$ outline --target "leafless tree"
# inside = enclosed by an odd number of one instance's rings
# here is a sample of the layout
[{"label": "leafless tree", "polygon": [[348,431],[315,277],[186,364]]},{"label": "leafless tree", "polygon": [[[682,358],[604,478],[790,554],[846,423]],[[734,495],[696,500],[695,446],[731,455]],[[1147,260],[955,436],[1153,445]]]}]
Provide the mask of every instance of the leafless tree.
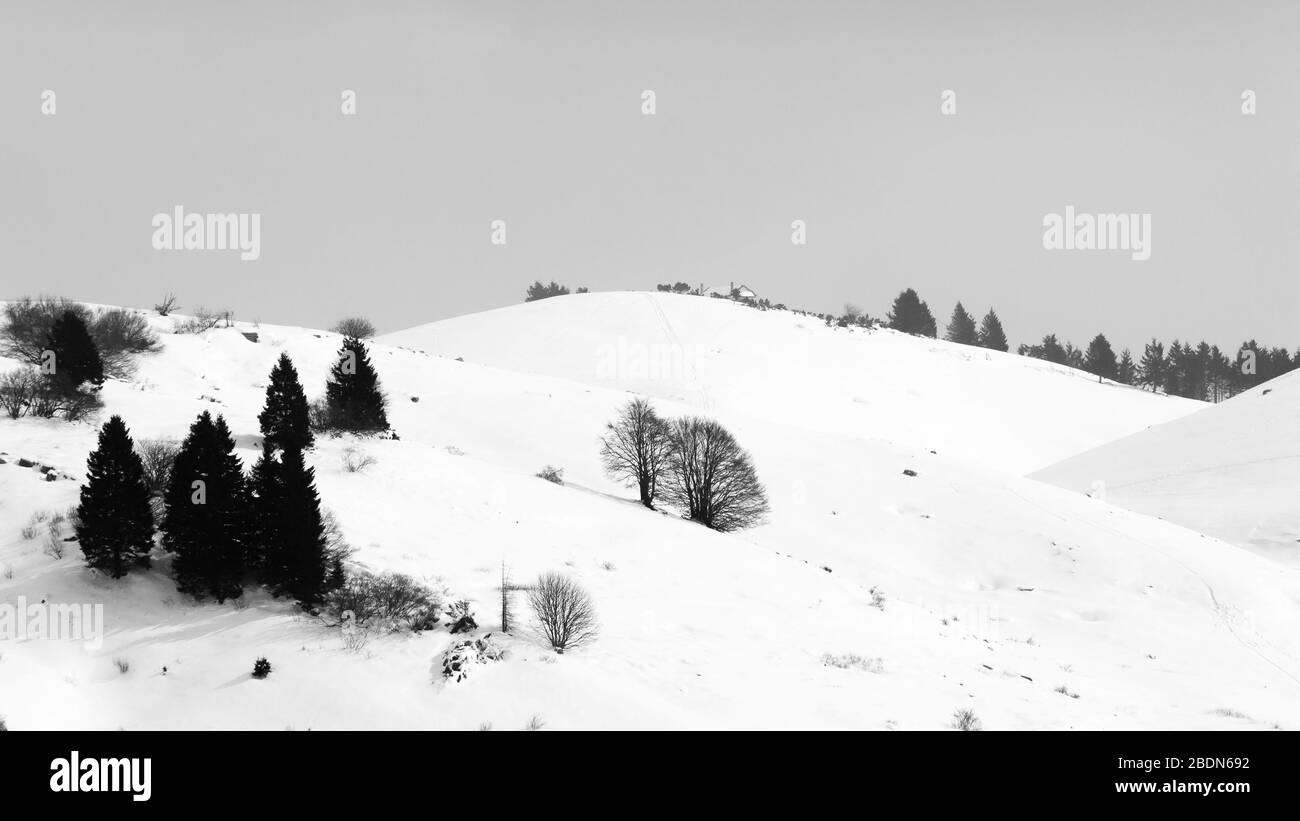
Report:
[{"label": "leafless tree", "polygon": [[372,338],[376,332],[374,325],[369,320],[362,317],[348,317],[338,322],[331,330],[344,336],[360,339]]},{"label": "leafless tree", "polygon": [[529,589],[528,601],[537,620],[537,628],[542,637],[560,654],[566,650],[587,644],[596,638],[598,631],[598,622],[594,606],[587,592],[570,578],[560,574],[548,573],[540,576],[533,587]]},{"label": "leafless tree", "polygon": [[606,426],[606,434],[602,439],[600,456],[605,470],[613,477],[638,487],[640,502],[652,510],[660,479],[667,465],[670,446],[667,423],[657,415],[647,399],[639,397],[631,400],[620,409],[618,417]]},{"label": "leafless tree", "polygon": [[154,310],[161,316],[167,316],[180,307],[176,295],[172,292],[167,292],[161,302],[154,305]]},{"label": "leafless tree", "polygon": [[690,518],[716,530],[729,531],[757,524],[768,510],[766,495],[748,452],[740,447],[731,433],[716,421],[699,417],[687,417],[672,421],[668,429],[671,445],[666,498],[685,509]]},{"label": "leafless tree", "polygon": [[27,414],[33,406],[41,379],[35,368],[28,366],[0,375],[0,407],[10,418],[17,419]]},{"label": "leafless tree", "polygon": [[136,442],[136,450],[141,459],[144,469],[144,478],[146,486],[151,494],[161,494],[169,485],[173,466],[180,449],[179,443],[169,439],[142,439]]}]

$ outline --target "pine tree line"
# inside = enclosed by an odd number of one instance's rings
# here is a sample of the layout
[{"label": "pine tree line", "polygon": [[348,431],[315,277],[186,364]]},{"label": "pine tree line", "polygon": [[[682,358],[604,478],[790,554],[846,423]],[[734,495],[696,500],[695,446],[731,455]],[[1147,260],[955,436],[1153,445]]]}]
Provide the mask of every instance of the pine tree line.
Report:
[{"label": "pine tree line", "polygon": [[[220,602],[241,596],[246,586],[257,583],[310,609],[344,583],[343,556],[331,549],[312,468],[306,464],[305,452],[313,446],[312,414],[291,359],[283,353],[270,375],[264,408],[259,417],[263,454],[246,475],[226,421],[205,411],[197,417],[177,452],[163,496],[162,548],[172,556],[172,573],[179,590],[197,598],[212,598]],[[77,533],[88,565],[116,579],[137,567],[149,567],[155,528],[142,461],[122,419],[114,415],[102,428],[96,450],[90,456],[77,517]],[[346,338],[328,382],[322,421],[350,431],[387,430],[384,398],[364,345],[357,338]]]}]

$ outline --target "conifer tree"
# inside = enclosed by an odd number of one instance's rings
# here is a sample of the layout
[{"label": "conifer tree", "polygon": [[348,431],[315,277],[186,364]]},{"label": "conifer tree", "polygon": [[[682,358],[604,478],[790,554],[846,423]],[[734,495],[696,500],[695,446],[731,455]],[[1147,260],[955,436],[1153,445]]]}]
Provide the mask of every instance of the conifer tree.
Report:
[{"label": "conifer tree", "polygon": [[1009,351],[1009,344],[1001,323],[994,310],[990,308],[983,320],[978,335],[978,344],[983,347],[994,350]]},{"label": "conifer tree", "polygon": [[283,353],[271,372],[266,392],[265,406],[258,418],[264,442],[270,443],[273,448],[290,448],[309,449],[315,441],[309,425],[308,404],[295,367],[287,354]]},{"label": "conifer tree", "polygon": [[88,458],[87,483],[81,487],[76,528],[78,542],[89,566],[115,579],[122,578],[134,567],[149,567],[154,531],[149,492],[145,484],[143,465],[121,416],[114,415],[103,426],[99,434],[97,449]]},{"label": "conifer tree", "polygon": [[1117,364],[1115,355],[1110,344],[1103,334],[1098,334],[1090,343],[1083,361],[1083,369],[1099,377],[1099,381],[1103,379],[1115,379],[1117,375]]},{"label": "conifer tree", "polygon": [[900,331],[935,338],[937,331],[936,322],[926,303],[921,300],[914,289],[909,288],[900,293],[887,317],[889,327]]},{"label": "conifer tree", "polygon": [[193,423],[177,457],[169,486],[165,494],[164,546],[174,554],[173,575],[181,592],[200,598],[211,596],[220,602],[241,596],[251,524],[250,507],[245,477],[226,423],[220,415],[214,421],[206,410]]},{"label": "conifer tree", "polygon": [[246,565],[254,572],[261,583],[273,590],[279,590],[283,584],[283,575],[280,568],[274,561],[275,546],[279,544],[279,522],[282,501],[280,464],[274,457],[274,447],[264,438],[262,455],[254,465],[249,475],[250,509],[249,541],[246,552]]},{"label": "conifer tree", "polygon": [[356,432],[383,431],[388,430],[384,396],[380,388],[378,377],[369,359],[367,348],[361,340],[350,337],[344,340],[338,359],[332,368],[326,387],[326,401],[327,425],[332,429]]},{"label": "conifer tree", "polygon": [[1117,367],[1117,381],[1126,385],[1135,385],[1137,378],[1137,370],[1129,349],[1125,348],[1122,352]]},{"label": "conifer tree", "polygon": [[1145,345],[1143,356],[1139,365],[1139,376],[1141,384],[1150,386],[1153,393],[1165,383],[1166,366],[1164,345],[1154,338],[1150,342]]},{"label": "conifer tree", "polygon": [[978,334],[973,316],[967,313],[959,300],[954,309],[944,338],[948,341],[971,345],[978,344]]},{"label": "conifer tree", "polygon": [[314,470],[305,465],[302,452],[291,447],[282,453],[280,465],[281,487],[281,504],[278,522],[278,542],[271,550],[272,561],[281,575],[281,586],[279,591],[292,597],[307,609],[319,603],[324,595],[330,569],[319,497],[314,484]]},{"label": "conifer tree", "polygon": [[74,390],[84,383],[89,382],[98,387],[104,382],[103,362],[97,347],[84,321],[74,311],[65,311],[52,325],[46,339],[46,349],[53,354],[53,378],[60,389],[68,391]]}]

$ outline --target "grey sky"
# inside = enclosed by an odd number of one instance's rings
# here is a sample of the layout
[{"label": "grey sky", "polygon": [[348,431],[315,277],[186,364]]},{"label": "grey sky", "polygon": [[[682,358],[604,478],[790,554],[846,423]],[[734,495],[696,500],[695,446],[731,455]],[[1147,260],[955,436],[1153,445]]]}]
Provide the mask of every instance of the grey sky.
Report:
[{"label": "grey sky", "polygon": [[[848,300],[880,316],[901,287],[916,287],[944,325],[957,298],[977,315],[996,305],[1014,345],[1052,331],[1081,345],[1100,329],[1119,345],[1138,346],[1145,336],[1197,336],[1228,347],[1246,335],[1294,349],[1300,289],[1293,243],[1300,140],[1300,7],[1293,3],[625,2],[25,2],[6,0],[0,12],[0,296],[51,291],[91,301],[146,306],[173,289],[187,306],[232,307],[241,318],[318,326],[360,312],[387,330],[521,301],[525,284],[541,277],[596,290],[651,288],[660,281],[739,282],[788,305],[835,312]],[[254,212],[262,214],[262,259],[240,263],[237,253],[153,251],[150,219],[178,204],[193,212]],[[1153,230],[1152,259],[1134,263],[1126,253],[1044,251],[1041,219],[1070,205],[1082,212],[1150,212]],[[1242,116],[1239,94],[1248,87],[1258,94],[1258,115]],[[493,219],[508,220],[508,246],[489,244]],[[939,115],[940,91],[957,92],[957,116]],[[358,115],[340,114],[341,90],[357,91]],[[790,245],[793,219],[808,222],[808,245]],[[57,115],[40,114],[42,89],[57,92]],[[640,114],[642,89],[656,91],[658,114]]]}]

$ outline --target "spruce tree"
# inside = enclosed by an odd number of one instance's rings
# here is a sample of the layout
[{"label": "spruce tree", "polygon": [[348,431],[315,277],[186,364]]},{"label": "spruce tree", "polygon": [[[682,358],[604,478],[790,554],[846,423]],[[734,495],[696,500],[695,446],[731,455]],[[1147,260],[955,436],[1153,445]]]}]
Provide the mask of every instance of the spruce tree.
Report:
[{"label": "spruce tree", "polygon": [[97,347],[84,321],[74,311],[65,311],[52,325],[46,339],[46,350],[53,353],[53,379],[62,390],[74,390],[84,383],[89,382],[98,387],[104,382],[103,362]]},{"label": "spruce tree", "polygon": [[1141,384],[1150,386],[1153,392],[1164,385],[1166,366],[1164,345],[1154,338],[1152,340],[1144,346],[1144,352],[1139,367],[1139,376]]},{"label": "spruce tree", "polygon": [[251,527],[250,502],[240,460],[234,453],[234,445],[224,419],[220,416],[214,421],[205,410],[193,424],[177,457],[169,486],[165,494],[164,546],[174,554],[173,575],[181,592],[200,598],[211,596],[220,602],[241,596]]},{"label": "spruce tree", "polygon": [[271,372],[266,392],[265,406],[258,418],[264,442],[277,449],[293,448],[306,449],[312,447],[314,440],[310,427],[307,401],[296,370],[288,355],[283,353]]},{"label": "spruce tree", "polygon": [[978,344],[978,334],[973,317],[966,311],[959,300],[954,309],[944,338],[948,341],[971,345]]},{"label": "spruce tree", "polygon": [[1117,367],[1117,381],[1126,385],[1132,385],[1136,384],[1137,376],[1137,371],[1129,349],[1125,348],[1122,352]]},{"label": "spruce tree", "polygon": [[122,578],[134,567],[149,567],[154,529],[148,489],[145,484],[143,465],[121,416],[114,415],[103,425],[98,438],[98,447],[88,458],[87,483],[81,487],[76,523],[77,540],[89,566],[115,579]]},{"label": "spruce tree", "polygon": [[327,424],[333,429],[357,432],[388,431],[384,398],[377,375],[369,360],[367,348],[361,340],[350,337],[344,340],[338,360],[331,369],[326,388]]},{"label": "spruce tree", "polygon": [[316,606],[324,595],[330,570],[319,498],[314,482],[314,471],[305,465],[302,452],[291,447],[282,454],[280,465],[281,487],[281,504],[278,522],[278,542],[272,550],[273,561],[282,574],[280,591],[294,598],[306,609]]},{"label": "spruce tree", "polygon": [[1103,334],[1098,334],[1090,343],[1083,361],[1083,369],[1099,377],[1099,381],[1103,379],[1115,379],[1117,375],[1117,364],[1115,355],[1108,341]]},{"label": "spruce tree", "polygon": [[900,331],[934,338],[937,333],[936,322],[926,303],[921,300],[914,289],[909,288],[900,293],[894,302],[891,310],[887,317],[889,327]]},{"label": "spruce tree", "polygon": [[1009,344],[1001,323],[994,310],[990,308],[983,320],[978,335],[978,344],[983,347],[994,350],[1009,351]]},{"label": "spruce tree", "polygon": [[279,590],[283,584],[283,571],[276,563],[275,547],[280,542],[279,523],[282,502],[280,464],[274,457],[274,447],[264,438],[262,455],[255,464],[249,476],[250,512],[249,541],[246,552],[246,563],[261,583],[273,590]]}]

